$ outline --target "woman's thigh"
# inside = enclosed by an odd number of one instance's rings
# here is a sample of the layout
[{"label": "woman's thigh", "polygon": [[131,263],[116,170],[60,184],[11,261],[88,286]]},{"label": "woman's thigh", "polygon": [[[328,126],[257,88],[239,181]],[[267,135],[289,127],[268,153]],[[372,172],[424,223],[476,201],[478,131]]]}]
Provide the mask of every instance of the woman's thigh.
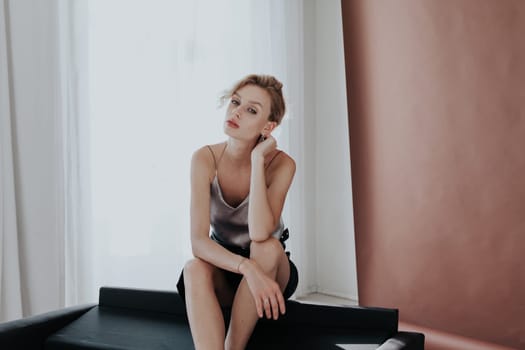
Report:
[{"label": "woman's thigh", "polygon": [[290,264],[288,256],[286,254],[283,249],[280,257],[279,260],[276,278],[276,281],[279,285],[282,292],[284,292],[287,286],[290,279]]}]

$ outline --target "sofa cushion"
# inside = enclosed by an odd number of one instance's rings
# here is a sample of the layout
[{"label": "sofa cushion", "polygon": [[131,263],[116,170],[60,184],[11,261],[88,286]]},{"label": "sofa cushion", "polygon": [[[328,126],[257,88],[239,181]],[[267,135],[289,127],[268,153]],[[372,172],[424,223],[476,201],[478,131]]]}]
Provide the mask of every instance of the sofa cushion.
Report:
[{"label": "sofa cushion", "polygon": [[144,311],[122,308],[97,306],[67,326],[53,334],[46,340],[44,349],[48,350],[63,349],[119,349],[142,350],[149,349],[153,350],[160,349],[194,349],[189,328],[185,318],[176,315],[165,313]]}]

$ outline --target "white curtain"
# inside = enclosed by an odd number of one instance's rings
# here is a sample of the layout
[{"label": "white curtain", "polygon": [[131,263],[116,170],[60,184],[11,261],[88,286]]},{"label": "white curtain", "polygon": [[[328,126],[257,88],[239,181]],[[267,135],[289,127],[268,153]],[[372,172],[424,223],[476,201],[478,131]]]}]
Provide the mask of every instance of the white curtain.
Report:
[{"label": "white curtain", "polygon": [[22,316],[21,283],[20,279],[18,234],[16,208],[13,147],[11,119],[13,116],[11,106],[12,79],[10,75],[9,35],[8,30],[7,4],[3,0],[0,4],[0,143],[0,261],[0,322],[18,318]]},{"label": "white curtain", "polygon": [[[81,162],[70,159],[69,170],[81,191],[70,191],[69,208],[72,221],[82,222],[75,231],[84,233],[70,240],[66,266],[77,266],[78,274],[68,274],[68,303],[96,300],[100,285],[110,285],[159,289],[173,289],[183,264],[191,255],[189,236],[189,166],[192,152],[199,147],[225,139],[222,129],[224,110],[217,109],[218,96],[237,80],[250,73],[273,74],[283,81],[288,105],[288,114],[276,135],[280,146],[293,155],[300,167],[303,144],[303,128],[302,1],[151,1],[95,0],[88,3],[88,59],[89,125],[78,129],[79,144],[66,149],[83,149]],[[301,194],[304,190],[302,170],[298,170],[284,215],[291,232],[290,247],[293,257],[301,270],[301,238],[304,234]]]},{"label": "white curtain", "polygon": [[89,235],[91,223],[89,219],[91,210],[90,204],[88,159],[89,135],[88,46],[88,1],[76,1],[60,0],[57,5],[58,19],[58,40],[60,44],[59,55],[60,68],[58,78],[60,84],[59,91],[60,110],[58,114],[57,122],[60,126],[61,134],[61,159],[63,215],[63,235],[61,239],[63,263],[62,267],[63,291],[65,305],[73,305],[85,299],[87,285],[83,283],[91,273],[92,265],[86,258],[91,252]]},{"label": "white curtain", "polygon": [[7,320],[52,310],[64,306],[64,216],[63,184],[64,172],[62,130],[64,91],[73,91],[61,87],[61,68],[65,58],[70,59],[60,38],[60,25],[62,6],[68,2],[61,0],[23,0],[15,1],[1,0],[0,5],[0,131],[1,135],[0,240],[0,320]]}]

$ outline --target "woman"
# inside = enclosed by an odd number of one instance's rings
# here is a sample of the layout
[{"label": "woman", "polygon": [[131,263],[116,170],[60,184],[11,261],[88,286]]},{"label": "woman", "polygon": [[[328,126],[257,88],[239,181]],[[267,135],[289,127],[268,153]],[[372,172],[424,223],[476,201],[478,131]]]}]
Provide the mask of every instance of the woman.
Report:
[{"label": "woman", "polygon": [[[218,144],[202,147],[193,154],[191,165],[191,241],[194,258],[187,262],[177,286],[186,303],[188,317],[193,338],[196,349],[244,349],[259,317],[276,318],[285,313],[285,299],[292,295],[297,285],[297,272],[284,250],[284,241],[287,237],[281,218],[284,202],[295,172],[295,161],[284,152],[277,149],[276,139],[270,134],[280,123],[285,112],[285,105],[282,93],[282,84],[272,76],[250,75],[238,82],[222,100],[229,99],[224,128],[229,140]],[[226,333],[221,306],[231,306],[231,319]]]}]

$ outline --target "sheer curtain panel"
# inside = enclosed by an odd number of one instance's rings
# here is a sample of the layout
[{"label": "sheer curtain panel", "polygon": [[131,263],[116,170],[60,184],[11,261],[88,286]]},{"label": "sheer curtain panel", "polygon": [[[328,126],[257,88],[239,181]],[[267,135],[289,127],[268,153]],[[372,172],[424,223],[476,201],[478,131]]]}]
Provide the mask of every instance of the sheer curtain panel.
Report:
[{"label": "sheer curtain panel", "polygon": [[61,21],[70,14],[66,5],[73,2],[62,0],[25,0],[15,1],[1,0],[0,57],[1,167],[1,234],[0,241],[1,301],[0,318],[4,320],[27,316],[59,308],[65,305],[64,266],[64,184],[62,122],[65,117],[63,105],[66,95],[74,91],[61,84],[61,71],[71,57],[62,39]]},{"label": "sheer curtain panel", "polygon": [[9,40],[8,3],[3,0],[0,4],[0,147],[0,257],[0,322],[16,319],[22,316],[21,281],[20,282],[19,250],[14,176],[15,172],[13,149],[12,125],[11,120],[13,116],[11,107],[12,93],[12,80],[10,74],[11,70]]}]

